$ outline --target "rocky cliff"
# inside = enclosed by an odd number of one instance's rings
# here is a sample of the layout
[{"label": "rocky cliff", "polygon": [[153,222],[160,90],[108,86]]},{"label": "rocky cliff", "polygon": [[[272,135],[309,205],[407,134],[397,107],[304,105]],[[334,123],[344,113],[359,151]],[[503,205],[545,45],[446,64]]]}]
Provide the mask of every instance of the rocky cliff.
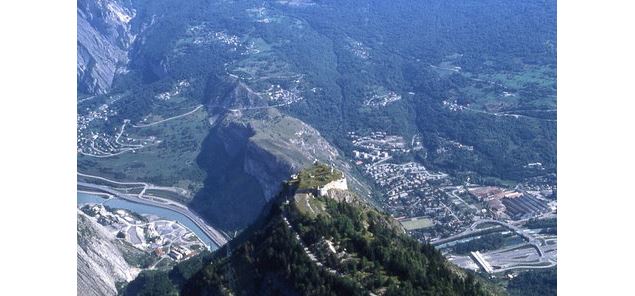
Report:
[{"label": "rocky cliff", "polygon": [[107,232],[99,225],[92,221],[84,214],[78,211],[77,222],[77,295],[117,295],[116,283],[121,282],[127,282],[131,281],[136,277],[140,270],[132,266],[125,260],[122,246],[118,243],[113,235]]},{"label": "rocky cliff", "polygon": [[345,163],[340,160],[339,152],[323,138],[317,130],[297,119],[281,113],[275,109],[269,109],[258,113],[258,116],[228,115],[225,119],[226,128],[241,126],[250,132],[242,134],[250,136],[243,139],[245,150],[243,169],[248,174],[255,178],[261,186],[265,196],[268,201],[280,191],[282,182],[292,174],[303,168],[308,166],[316,160],[331,164],[335,164],[339,167],[345,167]]},{"label": "rocky cliff", "polygon": [[134,40],[134,36],[131,31],[130,22],[135,17],[135,12],[131,7],[130,2],[125,0],[78,0],[77,5],[77,73],[78,91],[87,94],[103,94],[109,90],[116,74],[124,69],[128,61],[127,51]]},{"label": "rocky cliff", "polygon": [[[316,160],[346,169],[346,165],[340,158],[339,152],[323,138],[318,131],[298,119],[284,115],[276,111],[271,111],[266,114],[267,120],[255,120],[250,123],[251,128],[257,131],[254,136],[249,139],[245,164],[245,171],[255,177],[262,186],[268,200],[280,191],[280,184],[292,174],[303,168],[308,166]],[[272,161],[264,161],[268,158]]]},{"label": "rocky cliff", "polygon": [[338,151],[323,138],[318,131],[299,120],[271,108],[256,111],[228,112],[218,119],[205,142],[197,163],[207,172],[207,178],[204,188],[195,197],[191,205],[214,224],[228,230],[241,229],[250,224],[261,212],[267,203],[280,191],[282,182],[301,169],[310,165],[316,160],[331,164],[348,172],[348,166],[340,157]]}]

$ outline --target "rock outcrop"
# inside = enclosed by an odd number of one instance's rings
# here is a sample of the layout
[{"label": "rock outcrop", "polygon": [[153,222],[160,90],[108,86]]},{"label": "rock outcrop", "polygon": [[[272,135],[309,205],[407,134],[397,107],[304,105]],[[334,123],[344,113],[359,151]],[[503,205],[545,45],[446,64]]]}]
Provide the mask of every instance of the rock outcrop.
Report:
[{"label": "rock outcrop", "polygon": [[86,215],[78,211],[77,222],[77,295],[117,295],[118,292],[116,286],[117,282],[127,282],[131,281],[136,277],[140,270],[132,266],[125,260],[123,251],[113,235],[105,231],[103,227],[90,220]]},{"label": "rock outcrop", "polygon": [[335,164],[339,167],[343,167],[345,163],[340,160],[339,152],[323,138],[318,131],[298,119],[285,115],[274,109],[269,109],[261,112],[256,118],[230,115],[225,119],[229,122],[239,123],[250,131],[250,136],[246,139],[245,156],[243,168],[245,172],[255,178],[261,186],[266,199],[269,200],[280,191],[282,182],[299,170],[310,165],[316,160],[326,163]]},{"label": "rock outcrop", "polygon": [[349,167],[340,157],[338,151],[323,138],[318,131],[299,120],[284,114],[272,108],[255,111],[237,112],[226,112],[218,119],[205,142],[197,162],[206,172],[207,176],[203,190],[197,193],[190,206],[195,209],[212,223],[226,230],[242,229],[255,220],[268,203],[281,189],[282,184],[289,176],[310,165],[317,160],[348,171]]},{"label": "rock outcrop", "polygon": [[135,12],[128,1],[122,0],[78,0],[77,5],[77,73],[78,91],[87,94],[103,94],[109,90],[116,74],[124,69],[128,61],[127,52],[135,36],[131,33],[130,20],[135,17]]}]

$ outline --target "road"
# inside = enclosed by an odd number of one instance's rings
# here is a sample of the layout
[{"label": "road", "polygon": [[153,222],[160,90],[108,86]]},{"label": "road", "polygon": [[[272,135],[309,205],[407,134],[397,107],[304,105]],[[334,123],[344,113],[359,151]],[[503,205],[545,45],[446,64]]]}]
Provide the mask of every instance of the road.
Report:
[{"label": "road", "polygon": [[431,245],[436,246],[443,245],[443,244],[457,240],[468,237],[478,235],[478,234],[487,232],[493,228],[491,227],[487,227],[489,228],[477,229],[470,229],[455,235],[441,239],[435,240],[430,242]]},{"label": "road", "polygon": [[[120,131],[116,134],[114,139],[114,143],[121,146],[118,152],[114,153],[111,153],[103,151],[94,147],[94,140],[91,144],[93,150],[103,153],[103,155],[88,153],[81,151],[78,153],[86,156],[100,158],[106,158],[116,156],[122,154],[126,152],[140,149],[154,145],[156,145],[160,142],[143,145],[139,144],[130,144],[120,143],[119,140],[123,134],[126,126],[130,121],[129,119],[125,119],[121,127]],[[136,128],[140,128],[152,126],[172,120],[176,119],[190,115],[194,113],[203,107],[203,105],[200,105],[188,112],[158,121],[146,124],[133,124],[132,127]]]},{"label": "road", "polygon": [[[93,157],[98,158],[106,158],[116,156],[124,153],[129,151],[136,150],[133,148],[126,148],[128,149],[123,149],[116,153],[111,154],[99,155],[88,153],[82,152],[80,151],[79,153],[85,156]],[[105,153],[107,152],[99,151]],[[96,149],[94,150],[98,150],[98,151],[100,150]]]},{"label": "road", "polygon": [[458,217],[447,205],[442,202],[439,203],[446,209],[446,210],[450,212],[450,213],[455,219],[455,220],[460,222],[461,221]]},{"label": "road", "polygon": [[147,127],[159,124],[165,122],[175,119],[177,119],[192,114],[197,111],[201,108],[205,106],[201,105],[200,105],[198,106],[192,110],[183,114],[178,115],[168,118],[154,122],[146,124],[134,124],[133,127],[138,128]]},{"label": "road", "polygon": [[[465,206],[475,211],[479,210],[473,205],[467,203],[464,199],[460,197],[457,193],[461,193],[464,189],[463,186],[452,186],[448,187],[442,188],[446,193],[452,197],[457,199],[462,202]],[[449,192],[444,190],[450,190]]]},{"label": "road", "polygon": [[547,119],[518,114],[507,113],[499,112],[490,112],[482,110],[475,109],[467,107],[464,107],[464,109],[470,111],[478,113],[486,114],[496,116],[505,116],[512,117],[517,119],[520,118],[524,118],[538,120],[553,122],[557,122],[557,120],[551,119]]},{"label": "road", "polygon": [[304,243],[299,235],[295,230],[288,220],[287,216],[286,218],[286,213],[283,213],[282,217],[284,222],[289,230],[293,233],[296,239],[300,245],[303,249],[308,258],[313,262],[320,268],[322,268],[328,272],[332,274],[339,275],[341,276],[342,274],[335,270],[325,265],[320,261],[317,258],[309,249]]},{"label": "road", "polygon": [[530,244],[534,246],[537,250],[541,258],[544,254],[544,253],[541,247],[541,244],[539,240],[522,231],[519,227],[505,222],[492,219],[481,219],[483,220],[476,221],[468,230],[458,234],[442,239],[430,242],[435,246],[441,245],[461,238],[472,236],[478,233],[489,229],[490,228],[480,229],[476,229],[476,226],[480,224],[487,223],[497,224],[513,231],[524,239]]},{"label": "road", "polygon": [[85,101],[91,100],[92,99],[96,97],[96,95],[92,95],[94,96],[90,96],[83,99],[78,100],[77,104],[78,103],[79,104]]},{"label": "road", "polygon": [[[122,182],[116,181],[102,177],[93,175],[85,174],[80,172],[76,172],[78,176],[101,180],[106,182],[120,185],[143,186],[143,189],[138,195],[139,198],[143,198],[145,191],[150,189],[167,191],[176,193],[177,194],[187,196],[188,193],[187,190],[177,187],[173,187],[157,186],[149,183],[143,182]],[[158,199],[166,203],[187,208],[187,207],[177,202],[170,200],[164,199],[159,197],[155,197],[155,199]]]},{"label": "road", "polygon": [[[108,186],[103,185],[99,185],[78,181],[77,185],[83,186],[104,192],[112,195],[118,198],[132,202],[167,209],[176,212],[185,216],[195,224],[216,244],[220,247],[221,246],[227,243],[227,237],[221,232],[208,225],[200,218],[185,206],[172,201],[168,203],[163,202],[159,202],[153,199],[144,199],[141,194],[125,194],[115,190]],[[123,183],[125,182],[114,182],[120,184],[146,184],[144,183],[134,182]],[[100,178],[106,180],[108,179]]]},{"label": "road", "polygon": [[[430,243],[437,246],[453,241],[468,237],[475,236],[492,229],[492,227],[477,229],[477,226],[484,223],[496,224],[504,227],[514,232],[523,238],[526,242],[492,251],[481,254],[483,259],[496,268],[487,272],[494,273],[498,273],[510,270],[519,269],[536,269],[552,267],[556,265],[555,252],[556,247],[555,244],[543,246],[542,240],[534,237],[513,224],[491,219],[485,219],[474,222],[469,229],[456,235]],[[452,259],[461,266],[465,268],[473,267],[469,257],[465,256],[457,256]]]}]

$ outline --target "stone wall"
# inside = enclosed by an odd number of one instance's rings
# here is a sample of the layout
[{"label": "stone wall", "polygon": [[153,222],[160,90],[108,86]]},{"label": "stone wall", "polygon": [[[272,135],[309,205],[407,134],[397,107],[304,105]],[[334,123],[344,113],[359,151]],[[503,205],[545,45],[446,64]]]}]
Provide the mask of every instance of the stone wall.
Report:
[{"label": "stone wall", "polygon": [[347,181],[345,177],[342,178],[328,183],[319,189],[319,192],[321,196],[323,196],[327,195],[329,190],[331,189],[348,190]]}]

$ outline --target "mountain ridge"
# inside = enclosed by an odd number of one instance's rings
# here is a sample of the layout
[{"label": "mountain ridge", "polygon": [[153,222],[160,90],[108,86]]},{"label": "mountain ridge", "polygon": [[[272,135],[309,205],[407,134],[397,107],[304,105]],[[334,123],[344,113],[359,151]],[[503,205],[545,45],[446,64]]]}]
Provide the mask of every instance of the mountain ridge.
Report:
[{"label": "mountain ridge", "polygon": [[[259,220],[226,246],[212,254],[205,254],[179,265],[168,273],[173,288],[170,293],[177,291],[184,295],[488,295],[497,294],[483,288],[482,282],[469,273],[464,273],[451,268],[450,264],[430,245],[417,243],[414,239],[407,237],[401,225],[389,216],[379,212],[351,191],[336,188],[327,190],[325,195],[318,196],[321,188],[330,188],[329,183],[346,181],[342,174],[325,165],[318,164],[294,176],[284,184],[283,189],[275,200],[268,213],[264,213]],[[143,293],[152,281],[141,284],[136,279],[126,291],[127,296]]]},{"label": "mountain ridge", "polygon": [[128,61],[128,50],[135,38],[129,22],[135,17],[135,12],[129,1],[112,0],[94,1],[79,0],[77,7],[77,71],[78,91],[94,95],[107,93],[110,89],[116,74],[124,69]]}]

